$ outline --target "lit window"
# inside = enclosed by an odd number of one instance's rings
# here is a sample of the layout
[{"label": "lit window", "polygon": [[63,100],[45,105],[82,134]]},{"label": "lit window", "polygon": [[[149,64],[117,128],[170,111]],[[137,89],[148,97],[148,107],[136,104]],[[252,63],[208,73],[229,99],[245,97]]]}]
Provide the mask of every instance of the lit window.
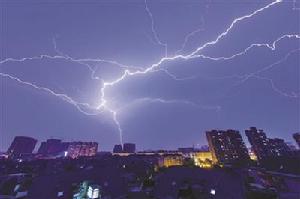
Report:
[{"label": "lit window", "polygon": [[210,193],[213,195],[217,194],[216,193],[215,189],[211,189]]}]

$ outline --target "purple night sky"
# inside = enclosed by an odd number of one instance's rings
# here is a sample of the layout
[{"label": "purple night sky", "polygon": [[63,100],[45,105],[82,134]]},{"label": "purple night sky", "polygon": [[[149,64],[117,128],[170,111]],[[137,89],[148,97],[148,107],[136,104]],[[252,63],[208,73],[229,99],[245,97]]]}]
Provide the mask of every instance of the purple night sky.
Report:
[{"label": "purple night sky", "polygon": [[1,103],[0,135],[0,151],[6,150],[15,135],[31,136],[43,141],[52,137],[66,140],[98,141],[100,150],[111,150],[113,145],[120,142],[118,124],[122,130],[123,141],[136,143],[138,149],[174,149],[178,147],[206,144],[205,130],[233,128],[239,130],[244,136],[244,130],[252,126],[264,129],[268,136],[282,138],[292,142],[292,134],[300,130],[300,104],[299,71],[300,51],[300,9],[299,1],[233,0],[147,0],[65,0],[61,1],[49,0],[1,0],[0,65]]}]

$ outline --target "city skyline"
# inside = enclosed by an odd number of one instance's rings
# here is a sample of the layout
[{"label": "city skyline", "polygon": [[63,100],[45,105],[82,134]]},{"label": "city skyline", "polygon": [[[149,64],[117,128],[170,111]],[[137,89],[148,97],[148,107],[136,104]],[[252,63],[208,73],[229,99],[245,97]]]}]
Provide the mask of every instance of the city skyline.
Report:
[{"label": "city skyline", "polygon": [[1,111],[0,131],[1,135],[0,151],[5,151],[16,135],[33,137],[40,141],[53,137],[68,141],[77,140],[98,142],[100,150],[111,150],[116,143],[136,143],[138,149],[171,149],[196,145],[206,145],[205,132],[212,129],[234,129],[240,132],[249,147],[244,131],[252,126],[256,126],[272,138],[281,138],[294,144],[292,134],[300,132],[299,73],[300,29],[299,6],[297,1],[283,1],[243,2],[229,1],[225,4],[220,1],[176,1],[172,2],[134,1],[117,1],[59,2],[47,1],[40,3],[33,0],[24,3],[17,1],[4,1],[0,3],[4,14],[1,17],[3,24],[0,34],[1,43],[0,68],[1,91],[0,95]]},{"label": "city skyline", "polygon": [[[52,137],[45,140],[36,140],[35,138],[27,136],[15,136],[8,149],[2,152],[7,155],[13,153],[12,148],[19,145],[20,149],[17,150],[20,151],[27,150],[29,154],[38,154],[42,155],[53,154],[64,156],[70,146],[79,146],[83,145],[92,147],[97,146],[94,155],[98,152],[127,153],[129,154],[138,152],[173,151],[192,150],[209,151],[212,153],[218,153],[218,150],[223,150],[224,148],[215,148],[215,145],[224,145],[225,151],[236,151],[233,153],[247,153],[250,157],[253,152],[257,158],[261,158],[261,155],[268,156],[277,155],[281,153],[281,150],[286,151],[286,150],[291,151],[296,150],[300,147],[299,142],[299,132],[292,134],[293,143],[277,137],[270,137],[261,129],[255,127],[251,127],[243,132],[233,129],[211,129],[206,131],[206,142],[201,145],[194,145],[184,146],[180,145],[175,148],[170,149],[162,148],[151,148],[145,149],[137,146],[137,143],[132,143],[126,142],[122,144],[116,144],[110,149],[106,149],[98,148],[98,142],[94,140],[83,141],[79,140],[64,140]],[[20,139],[24,139],[24,143],[16,144]],[[232,148],[232,144],[237,146]],[[212,158],[217,159],[217,156]],[[218,141],[223,140],[221,143]],[[245,140],[244,137],[248,137]],[[274,151],[278,149],[280,151]]]}]

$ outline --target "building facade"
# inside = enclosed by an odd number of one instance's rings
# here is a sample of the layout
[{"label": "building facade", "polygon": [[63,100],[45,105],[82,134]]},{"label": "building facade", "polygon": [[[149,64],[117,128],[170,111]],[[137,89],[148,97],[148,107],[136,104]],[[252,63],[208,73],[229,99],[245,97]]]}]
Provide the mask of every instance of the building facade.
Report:
[{"label": "building facade", "polygon": [[182,155],[180,154],[165,154],[163,155],[162,155],[160,159],[159,166],[162,167],[162,166],[164,167],[179,166],[183,165],[183,161],[184,159]]},{"label": "building facade", "polygon": [[269,139],[269,143],[271,148],[272,154],[274,156],[289,156],[291,151],[290,147],[287,145],[283,139],[275,138],[271,139]]},{"label": "building facade", "polygon": [[212,156],[212,159],[215,164],[223,165],[230,164],[247,164],[250,158],[246,147],[239,132],[240,131],[228,129],[230,130],[215,130],[207,131],[206,134],[209,146],[210,151]]},{"label": "building facade", "polygon": [[198,151],[193,154],[193,158],[195,165],[200,167],[203,168],[210,168],[214,165],[211,164],[213,163],[212,154],[210,151]]},{"label": "building facade", "polygon": [[246,137],[247,135],[248,140],[251,145],[253,151],[257,157],[258,160],[261,160],[265,158],[266,157],[272,156],[272,149],[269,144],[269,140],[266,135],[264,131],[260,129],[259,130],[255,127],[250,127],[250,129],[246,130],[245,131]]},{"label": "building facade", "polygon": [[121,144],[116,144],[118,145],[114,145],[113,152],[114,153],[122,153],[123,152],[123,148]]},{"label": "building facade", "polygon": [[123,152],[126,153],[135,153],[136,149],[136,145],[132,143],[124,143],[123,148]]},{"label": "building facade", "polygon": [[12,158],[18,157],[27,154],[32,154],[33,151],[36,145],[37,141],[36,139],[30,137],[20,136],[16,136],[13,141],[9,148],[8,147],[7,155]]},{"label": "building facade", "polygon": [[48,139],[46,142],[42,142],[38,150],[38,154],[45,156],[54,156],[59,154],[63,152],[66,149],[64,149],[62,141],[58,139]]},{"label": "building facade", "polygon": [[255,127],[250,127],[250,129],[245,131],[247,137],[252,147],[252,149],[256,156],[258,160],[259,161],[271,157],[287,156],[290,154],[291,150],[289,146],[285,143],[283,139],[275,138],[272,139],[267,137],[265,132],[263,130],[259,129],[259,130]]},{"label": "building facade", "polygon": [[95,156],[97,152],[98,148],[98,143],[94,142],[72,142],[68,144],[70,145],[69,146],[67,152],[67,156],[73,158],[73,159],[76,158],[84,156],[86,157],[91,156]]}]

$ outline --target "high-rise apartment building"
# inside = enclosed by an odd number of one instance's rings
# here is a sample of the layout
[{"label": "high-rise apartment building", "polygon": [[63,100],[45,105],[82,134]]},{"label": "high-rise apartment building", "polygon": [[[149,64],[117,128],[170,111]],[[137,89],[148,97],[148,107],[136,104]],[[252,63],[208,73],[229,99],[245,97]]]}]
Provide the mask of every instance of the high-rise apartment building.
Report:
[{"label": "high-rise apartment building", "polygon": [[217,163],[222,165],[227,164],[244,164],[248,163],[249,159],[249,155],[246,147],[239,132],[240,131],[228,129],[230,130],[215,130],[207,131],[206,134],[209,146],[209,148],[212,154],[212,158],[214,163]]},{"label": "high-rise apartment building", "polygon": [[258,160],[262,160],[266,158],[273,157],[286,156],[290,155],[291,150],[289,146],[285,143],[283,139],[276,138],[272,138],[272,139],[267,137],[263,130],[259,130],[255,127],[250,127],[250,129],[245,131],[247,137],[252,147],[253,152],[254,152],[258,159]]},{"label": "high-rise apartment building", "polygon": [[31,154],[36,146],[37,140],[33,138],[24,136],[16,136],[14,139],[7,152],[8,156],[14,158],[14,157],[18,157],[25,154]]},{"label": "high-rise apartment building", "polygon": [[289,146],[287,145],[283,139],[275,138],[271,139],[269,139],[269,143],[271,147],[273,157],[274,156],[286,156],[290,155],[291,150]]},{"label": "high-rise apartment building", "polygon": [[255,127],[250,127],[250,129],[246,130],[245,131],[246,137],[247,135],[248,140],[252,147],[252,149],[256,156],[257,156],[258,160],[264,159],[266,157],[272,156],[273,152],[272,153],[272,148],[270,147],[269,140],[266,135],[264,131],[260,129],[259,130]]}]

